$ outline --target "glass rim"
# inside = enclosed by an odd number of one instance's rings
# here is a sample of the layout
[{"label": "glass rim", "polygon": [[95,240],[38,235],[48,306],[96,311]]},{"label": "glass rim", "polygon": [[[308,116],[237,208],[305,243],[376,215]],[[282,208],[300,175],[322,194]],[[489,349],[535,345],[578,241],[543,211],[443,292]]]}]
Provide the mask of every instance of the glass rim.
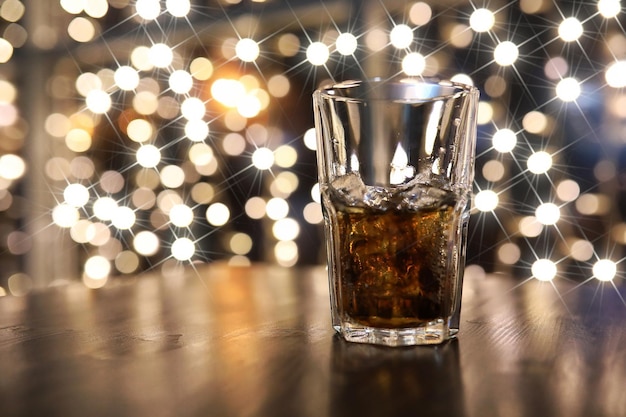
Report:
[{"label": "glass rim", "polygon": [[411,77],[384,79],[377,77],[372,79],[354,80],[349,80],[328,84],[317,89],[314,94],[327,99],[336,100],[362,101],[387,100],[412,101],[430,101],[446,99],[467,95],[478,94],[478,88],[468,84],[442,79],[422,77]]}]

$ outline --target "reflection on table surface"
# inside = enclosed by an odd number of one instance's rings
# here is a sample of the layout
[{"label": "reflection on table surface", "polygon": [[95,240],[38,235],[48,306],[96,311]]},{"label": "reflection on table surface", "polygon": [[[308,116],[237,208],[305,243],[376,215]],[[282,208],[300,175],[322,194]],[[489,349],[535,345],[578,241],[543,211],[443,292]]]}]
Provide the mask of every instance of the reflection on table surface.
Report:
[{"label": "reflection on table surface", "polygon": [[506,276],[468,274],[465,282],[462,327],[458,340],[437,347],[387,348],[343,342],[330,327],[326,274],[323,268],[290,269],[259,265],[244,269],[214,265],[187,270],[183,275],[136,278],[96,291],[72,284],[23,297],[0,297],[0,400],[5,416],[63,415],[68,416],[152,415],[157,416],[330,416],[373,415],[498,416],[626,416],[626,398],[621,394],[626,382],[626,343],[624,290],[616,285],[598,283],[580,286],[565,282],[514,281]]}]

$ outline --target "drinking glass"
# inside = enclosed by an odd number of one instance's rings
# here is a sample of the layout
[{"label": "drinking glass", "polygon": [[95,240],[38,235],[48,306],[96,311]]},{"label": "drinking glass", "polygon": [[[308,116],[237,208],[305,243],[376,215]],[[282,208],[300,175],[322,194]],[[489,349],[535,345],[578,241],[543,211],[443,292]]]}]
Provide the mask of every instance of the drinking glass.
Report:
[{"label": "drinking glass", "polygon": [[333,327],[348,341],[395,346],[439,344],[453,337],[458,333],[463,272],[465,263],[466,241],[474,171],[476,132],[476,112],[479,94],[475,87],[448,81],[438,81],[421,78],[405,78],[390,80],[347,81],[316,90],[313,96],[317,146],[318,173],[324,218],[332,320]]}]

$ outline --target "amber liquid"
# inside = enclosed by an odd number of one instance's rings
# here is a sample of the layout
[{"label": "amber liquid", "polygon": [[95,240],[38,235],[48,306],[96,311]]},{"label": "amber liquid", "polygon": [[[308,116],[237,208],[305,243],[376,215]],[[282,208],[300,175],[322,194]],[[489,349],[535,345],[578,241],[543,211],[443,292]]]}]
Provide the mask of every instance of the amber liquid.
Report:
[{"label": "amber liquid", "polygon": [[450,316],[454,297],[456,271],[452,261],[458,216],[451,205],[416,211],[399,211],[395,210],[379,211],[365,208],[339,207],[335,206],[336,224],[340,247],[338,251],[339,271],[340,278],[336,289],[343,313],[352,321],[366,326],[392,328],[416,327],[433,320]]}]

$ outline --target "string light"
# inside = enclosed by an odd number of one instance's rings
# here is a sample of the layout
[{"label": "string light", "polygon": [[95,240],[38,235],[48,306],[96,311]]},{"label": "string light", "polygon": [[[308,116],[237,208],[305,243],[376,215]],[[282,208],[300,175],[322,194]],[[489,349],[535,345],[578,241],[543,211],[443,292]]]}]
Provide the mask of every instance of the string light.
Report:
[{"label": "string light", "polygon": [[105,257],[96,255],[89,258],[85,263],[84,267],[84,271],[87,277],[97,280],[101,280],[106,279],[109,275],[111,271],[111,264]]},{"label": "string light", "polygon": [[133,68],[129,66],[121,66],[116,69],[114,75],[114,79],[116,84],[120,89],[128,91],[136,89],[139,83],[140,78],[138,72]]},{"label": "string light", "polygon": [[328,48],[324,43],[320,42],[313,42],[307,47],[306,52],[306,56],[309,63],[315,66],[319,66],[323,65],[328,61],[330,54]]},{"label": "string light", "polygon": [[228,221],[230,217],[230,210],[225,204],[217,202],[219,203],[214,203],[209,206],[206,211],[206,217],[209,223],[214,226],[221,226],[225,225]]},{"label": "string light", "polygon": [[184,17],[188,15],[191,9],[191,5],[189,0],[166,0],[166,9],[168,13],[175,17]]},{"label": "string light", "polygon": [[275,220],[285,219],[289,212],[289,206],[286,200],[282,198],[276,197],[269,200],[265,205],[265,210],[269,218]]},{"label": "string light", "polygon": [[54,207],[52,211],[52,220],[58,227],[63,228],[70,228],[77,223],[80,218],[80,214],[75,206],[65,203],[61,203]]},{"label": "string light", "polygon": [[243,38],[238,41],[235,48],[236,56],[241,60],[245,62],[254,62],[258,58],[260,53],[260,49],[258,43],[251,39],[247,38]]},{"label": "string light", "polygon": [[539,151],[532,154],[528,159],[527,164],[529,171],[535,174],[545,174],[552,166],[552,156],[548,153],[544,151]]},{"label": "string light", "polygon": [[560,217],[560,210],[558,206],[553,203],[542,203],[536,208],[535,213],[536,218],[538,222],[544,225],[554,225],[559,221]]},{"label": "string light", "polygon": [[517,143],[517,139],[516,135],[512,130],[508,129],[500,129],[494,133],[492,140],[493,142],[494,149],[502,153],[508,153],[512,151],[515,147]]},{"label": "string light", "polygon": [[170,209],[169,216],[170,220],[172,224],[178,227],[189,227],[193,221],[194,217],[193,210],[188,206],[184,204],[176,204]]},{"label": "string light", "polygon": [[113,226],[120,230],[127,230],[133,227],[136,220],[136,216],[134,211],[130,207],[122,206],[116,207],[111,216],[111,222]]},{"label": "string light", "polygon": [[26,170],[26,163],[23,158],[17,155],[13,154],[7,154],[0,156],[0,177],[9,180],[16,180],[20,178],[25,174]]},{"label": "string light", "polygon": [[583,33],[583,28],[582,24],[576,17],[571,17],[566,19],[559,25],[558,32],[561,39],[566,42],[570,42],[578,40]]},{"label": "string light", "polygon": [[160,241],[157,235],[153,232],[144,230],[137,233],[133,239],[133,247],[140,255],[145,256],[150,256],[154,255],[158,252],[160,245]]},{"label": "string light", "polygon": [[161,152],[156,146],[148,144],[149,145],[144,145],[139,148],[136,153],[137,162],[144,168],[152,168],[156,167],[159,163],[161,159]]},{"label": "string light", "polygon": [[559,81],[556,87],[556,94],[558,98],[565,102],[569,102],[574,101],[579,97],[581,93],[581,89],[580,84],[575,78],[569,77],[563,79]]},{"label": "string light", "polygon": [[142,18],[146,20],[155,20],[161,13],[160,0],[137,0],[135,4],[135,8],[138,15]]},{"label": "string light", "polygon": [[347,55],[345,56],[353,55],[357,49],[358,43],[357,38],[353,34],[349,33],[342,33],[337,37],[336,44],[337,51],[342,55]]},{"label": "string light", "polygon": [[[380,52],[389,53],[388,71],[413,77],[441,76],[480,87],[477,176],[473,212],[479,223],[497,219],[510,242],[492,246],[500,263],[529,267],[534,278],[549,282],[557,276],[557,262],[549,259],[529,260],[526,248],[549,236],[556,241],[551,252],[565,261],[591,265],[596,279],[610,282],[617,274],[617,262],[594,259],[605,237],[619,247],[626,243],[620,218],[599,237],[592,228],[582,228],[574,239],[568,227],[555,227],[563,218],[616,216],[613,196],[583,180],[581,171],[571,172],[567,157],[581,142],[601,139],[615,148],[623,145],[611,127],[595,130],[593,136],[573,129],[561,140],[561,122],[577,119],[569,114],[585,114],[589,101],[606,99],[606,125],[625,119],[623,89],[626,85],[621,6],[620,0],[599,0],[596,12],[578,8],[571,18],[543,2],[521,2],[521,13],[542,13],[550,39],[543,45],[523,40],[523,24],[511,25],[507,5],[494,11],[484,7],[473,10],[462,19],[425,2],[413,2],[402,21],[362,27],[337,21],[332,29],[319,27],[320,42],[309,42],[318,34],[305,25],[268,34],[251,20],[232,20],[234,32],[219,40],[218,50],[193,48],[193,38],[173,42],[172,33],[183,27],[195,30],[190,0],[139,0],[128,2],[61,0],[56,6],[67,15],[65,37],[75,42],[105,44],[111,68],[96,68],[88,53],[71,55],[79,71],[61,64],[54,68],[44,89],[56,101],[78,94],[80,106],[63,105],[46,117],[45,132],[63,152],[45,163],[44,174],[54,185],[56,206],[50,208],[51,223],[69,233],[75,243],[95,247],[101,257],[83,263],[85,285],[99,289],[115,271],[128,274],[138,268],[140,256],[165,256],[169,247],[175,261],[187,262],[203,253],[204,242],[174,234],[191,233],[200,222],[220,230],[219,246],[235,262],[250,262],[253,232],[235,232],[230,222],[239,216],[272,225],[275,262],[289,267],[308,254],[295,239],[305,227],[322,223],[319,187],[303,169],[310,166],[317,146],[315,130],[306,125],[272,126],[278,114],[297,115],[292,103],[302,103],[304,81],[318,85],[369,69],[370,57]],[[19,155],[30,127],[20,107],[20,92],[9,71],[0,82],[0,125],[3,135],[0,163],[0,215],[15,216],[20,199],[20,180],[29,174],[29,160]],[[59,38],[43,35],[45,28],[29,31],[20,22],[28,9],[21,1],[7,0],[0,9],[0,18],[8,24],[0,39],[0,63],[20,59],[19,49],[28,37],[34,48],[57,51]],[[125,8],[126,24],[141,27],[132,47],[120,48],[113,41],[117,17],[109,8]],[[594,182],[614,181],[619,175],[608,155],[592,168]],[[608,53],[592,60],[579,51],[594,41]],[[493,51],[493,56],[471,54],[458,69],[450,58],[471,51]],[[112,163],[106,172],[97,162],[103,151]],[[523,204],[510,204],[524,186],[528,189]],[[596,22],[612,29],[600,36],[590,29]],[[537,69],[532,82],[523,76],[530,61]],[[5,244],[11,254],[28,253],[18,247]],[[228,203],[230,194],[243,190],[247,194]],[[10,294],[20,292],[17,282],[27,282],[18,277]],[[373,7],[392,7],[383,1]],[[206,209],[204,218],[193,215]]]},{"label": "string light", "polygon": [[153,136],[154,130],[152,124],[148,121],[144,119],[134,119],[129,122],[127,127],[126,132],[129,138],[135,142],[141,143],[149,140]]},{"label": "string light", "polygon": [[421,54],[416,52],[413,52],[408,54],[403,58],[402,63],[402,68],[405,73],[410,76],[416,76],[421,75],[424,71],[426,67],[426,61],[425,57]]},{"label": "string light", "polygon": [[86,100],[86,105],[89,110],[96,114],[103,114],[109,111],[111,107],[112,103],[110,96],[104,91],[95,89],[90,91],[87,95]]},{"label": "string light", "polygon": [[300,228],[299,223],[295,220],[291,218],[283,218],[276,221],[272,227],[272,231],[275,238],[282,241],[294,240],[298,236],[300,232]]},{"label": "string light", "polygon": [[103,221],[111,220],[112,213],[114,213],[118,206],[117,202],[113,198],[104,196],[95,200],[92,208],[94,216]]},{"label": "string light", "polygon": [[246,96],[245,86],[240,81],[232,79],[222,79],[215,80],[211,87],[211,93],[213,98],[222,104],[227,107],[236,107],[240,100]]},{"label": "string light", "polygon": [[474,11],[470,16],[470,26],[474,31],[479,33],[486,32],[492,29],[495,22],[495,17],[493,13],[489,9],[483,8],[479,8]]},{"label": "string light", "polygon": [[166,44],[162,43],[156,43],[149,48],[148,55],[149,62],[155,67],[159,68],[163,68],[168,67],[172,63],[173,57],[173,52],[171,48]]},{"label": "string light", "polygon": [[88,189],[84,185],[80,184],[69,184],[65,189],[63,193],[65,201],[65,203],[78,208],[85,206],[89,202],[90,194]]},{"label": "string light", "polygon": [[171,247],[171,251],[172,255],[176,260],[181,261],[188,261],[195,255],[196,249],[195,244],[189,238],[183,237],[175,240]]},{"label": "string light", "polygon": [[552,281],[557,273],[557,269],[556,264],[552,261],[548,259],[539,259],[533,263],[531,270],[533,275],[537,280],[542,281]]},{"label": "string light", "polygon": [[617,270],[616,263],[608,259],[599,259],[593,266],[593,276],[600,281],[611,281],[615,277]]},{"label": "string light", "polygon": [[495,62],[501,66],[510,66],[514,64],[517,60],[519,55],[519,51],[517,45],[509,41],[505,41],[498,44],[494,50],[494,58]]},{"label": "string light", "polygon": [[185,125],[184,131],[187,138],[193,142],[200,142],[204,140],[208,137],[209,133],[209,125],[202,120],[193,119],[187,121]]},{"label": "string light", "polygon": [[617,16],[621,11],[621,7],[620,0],[599,0],[597,6],[600,13],[603,17],[608,18],[613,18]]},{"label": "string light", "polygon": [[203,101],[196,97],[189,97],[184,100],[181,105],[181,115],[188,120],[198,120],[203,118],[206,112],[206,108]]},{"label": "string light", "polygon": [[498,207],[499,202],[499,198],[496,192],[492,190],[482,190],[475,195],[474,202],[475,207],[480,211],[485,212],[490,212],[494,210]]},{"label": "string light", "polygon": [[193,86],[193,80],[191,74],[184,70],[176,70],[171,73],[169,79],[169,88],[176,93],[181,94],[185,94],[189,92]]},{"label": "string light", "polygon": [[412,44],[413,40],[413,32],[411,28],[407,25],[403,24],[398,25],[394,26],[390,33],[390,42],[395,48],[402,49],[408,48]]},{"label": "string light", "polygon": [[606,81],[609,86],[615,88],[622,88],[626,87],[626,61],[618,61],[609,65],[606,71],[605,76]]},{"label": "string light", "polygon": [[274,158],[274,153],[270,149],[266,148],[260,148],[255,150],[252,156],[252,162],[255,167],[260,170],[267,170],[271,168],[274,164],[275,159]]}]

